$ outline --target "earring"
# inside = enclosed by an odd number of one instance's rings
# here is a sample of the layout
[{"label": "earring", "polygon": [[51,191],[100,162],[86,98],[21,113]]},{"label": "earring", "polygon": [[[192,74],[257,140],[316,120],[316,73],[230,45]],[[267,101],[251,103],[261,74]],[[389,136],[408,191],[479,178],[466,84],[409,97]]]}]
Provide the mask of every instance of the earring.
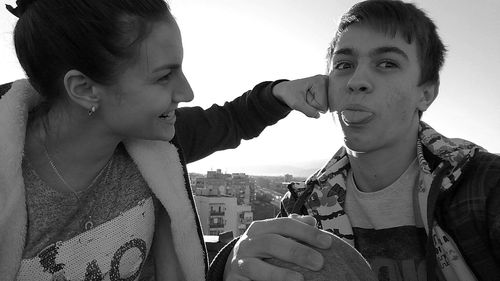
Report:
[{"label": "earring", "polygon": [[96,110],[96,106],[93,105],[89,111],[88,109],[88,114],[89,116],[93,115],[93,112],[94,114]]}]

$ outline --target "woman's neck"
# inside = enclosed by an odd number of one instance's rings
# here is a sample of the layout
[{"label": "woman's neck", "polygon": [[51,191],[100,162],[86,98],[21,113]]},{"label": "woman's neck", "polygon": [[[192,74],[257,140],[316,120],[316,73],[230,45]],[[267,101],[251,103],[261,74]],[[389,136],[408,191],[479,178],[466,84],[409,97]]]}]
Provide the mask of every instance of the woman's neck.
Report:
[{"label": "woman's neck", "polygon": [[[66,183],[75,191],[85,189],[110,159],[119,142],[117,138],[105,135],[96,125],[96,121],[86,116],[71,115],[65,112],[61,114],[50,112],[42,119],[32,120],[28,126],[25,149],[28,159],[40,176],[50,184],[63,189],[67,189]],[[65,180],[61,181],[60,176]]]}]

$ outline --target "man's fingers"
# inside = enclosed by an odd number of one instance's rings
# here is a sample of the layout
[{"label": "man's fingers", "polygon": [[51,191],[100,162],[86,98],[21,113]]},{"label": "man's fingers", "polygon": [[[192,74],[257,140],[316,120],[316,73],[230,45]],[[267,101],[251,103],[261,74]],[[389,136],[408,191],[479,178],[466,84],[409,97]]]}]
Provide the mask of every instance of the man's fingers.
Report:
[{"label": "man's fingers", "polygon": [[252,281],[252,280],[244,276],[240,275],[235,272],[231,272],[227,277],[222,280],[227,281]]},{"label": "man's fingers", "polygon": [[246,257],[267,258],[275,258],[302,266],[314,270],[318,270],[322,268],[324,261],[323,257],[320,253],[306,245],[300,243],[293,239],[284,237],[276,234],[263,234],[244,241],[238,245],[239,249],[244,252]]},{"label": "man's fingers", "polygon": [[226,266],[225,277],[230,277],[225,280],[245,280],[240,278],[243,276],[252,280],[295,280],[293,276],[298,277],[297,273],[284,268],[277,267],[261,259],[272,258],[269,262],[276,261],[284,261],[313,270],[318,270],[322,268],[324,261],[323,257],[316,248],[322,249],[326,249],[330,248],[333,241],[331,234],[320,230],[311,225],[315,223],[314,217],[306,216],[291,215],[290,217],[275,218],[261,221],[254,221],[247,230],[240,238],[233,248],[231,258],[227,261]]},{"label": "man's fingers", "polygon": [[316,226],[317,222],[315,218],[311,216],[307,215],[305,216],[301,216],[297,214],[290,214],[288,217],[302,222],[307,224],[311,226]]},{"label": "man's fingers", "polygon": [[[274,266],[267,263],[266,262],[256,258],[248,258],[246,259],[241,259],[236,261],[238,270],[242,275],[256,281],[303,281],[303,276],[296,272],[286,269]],[[237,278],[232,280],[238,280]]]},{"label": "man's fingers", "polygon": [[330,247],[332,242],[331,235],[298,220],[290,218],[286,218],[277,218],[270,220],[258,221],[254,221],[248,230],[248,235],[256,236],[260,234],[273,233],[292,238],[296,240],[301,241],[318,248],[326,249]]}]

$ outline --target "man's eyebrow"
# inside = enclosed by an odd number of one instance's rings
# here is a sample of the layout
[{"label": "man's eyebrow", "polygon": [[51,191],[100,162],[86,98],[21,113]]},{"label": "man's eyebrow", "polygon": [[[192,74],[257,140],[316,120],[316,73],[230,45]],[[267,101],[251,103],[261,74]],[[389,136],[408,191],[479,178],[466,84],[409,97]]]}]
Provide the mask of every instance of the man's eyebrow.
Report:
[{"label": "man's eyebrow", "polygon": [[339,49],[333,52],[333,55],[353,55],[354,53],[353,49],[349,48],[343,48]]},{"label": "man's eyebrow", "polygon": [[397,47],[391,46],[383,46],[385,47],[380,47],[370,52],[370,56],[375,56],[384,54],[389,53],[395,53],[403,57],[407,60],[409,60],[408,56],[404,51]]},{"label": "man's eyebrow", "polygon": [[[395,53],[403,57],[407,60],[409,60],[408,56],[404,51],[397,47],[391,46],[382,46],[384,47],[379,47],[369,53],[371,57],[387,53]],[[356,50],[355,52],[352,48],[342,48],[333,52],[333,55],[346,55],[351,56],[356,54]]]}]

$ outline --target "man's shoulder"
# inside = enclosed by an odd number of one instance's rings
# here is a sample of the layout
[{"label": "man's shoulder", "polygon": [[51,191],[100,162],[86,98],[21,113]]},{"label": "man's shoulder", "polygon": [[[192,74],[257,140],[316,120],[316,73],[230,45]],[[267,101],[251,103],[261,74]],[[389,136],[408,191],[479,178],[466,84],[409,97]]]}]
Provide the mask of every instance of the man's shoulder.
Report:
[{"label": "man's shoulder", "polygon": [[482,151],[476,153],[469,161],[465,168],[460,182],[463,190],[464,188],[469,195],[474,194],[480,195],[486,197],[488,197],[489,192],[496,187],[500,187],[500,155]]},{"label": "man's shoulder", "polygon": [[489,173],[494,172],[499,173],[500,171],[500,154],[496,154],[484,151],[478,151],[470,161],[469,165],[469,169],[479,170],[476,172],[487,172]]}]

